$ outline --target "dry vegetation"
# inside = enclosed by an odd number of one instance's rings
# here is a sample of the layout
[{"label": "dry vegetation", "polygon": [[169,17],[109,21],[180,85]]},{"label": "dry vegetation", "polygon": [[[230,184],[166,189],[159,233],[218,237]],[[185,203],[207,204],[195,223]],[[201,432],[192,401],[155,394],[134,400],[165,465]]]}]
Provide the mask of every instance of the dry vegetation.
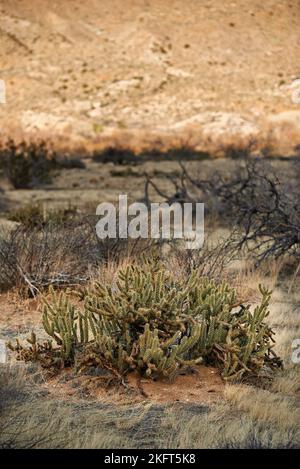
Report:
[{"label": "dry vegetation", "polygon": [[[237,2],[165,0],[108,0],[53,2],[42,0],[0,0],[0,80],[6,81],[6,103],[0,105],[0,339],[11,344],[7,363],[0,363],[0,448],[300,448],[300,363],[293,362],[294,341],[300,338],[300,107],[293,97],[299,97],[299,0],[241,0]],[[95,229],[97,204],[116,201],[120,193],[128,195],[128,202],[205,203],[205,243],[201,251],[189,251],[176,241],[112,239],[98,240]]]},{"label": "dry vegetation", "polygon": [[207,179],[200,172],[195,174],[190,172],[184,163],[180,162],[181,170],[179,176],[166,175],[166,178],[173,184],[173,192],[167,192],[162,189],[148,176],[145,190],[145,201],[150,205],[149,186],[151,186],[157,194],[170,204],[175,202],[190,203],[204,202],[207,213],[216,218],[221,219],[223,224],[231,228],[232,232],[231,238],[228,244],[228,249],[238,252],[246,249],[259,263],[270,258],[277,259],[286,254],[292,255],[297,263],[300,253],[300,218],[299,214],[300,194],[299,186],[300,174],[300,167],[299,160],[292,161],[289,175],[280,177],[268,162],[259,158],[250,158],[250,152],[245,155],[241,152],[240,159],[231,170],[217,171]]},{"label": "dry vegetation", "polygon": [[[175,448],[299,448],[299,365],[291,363],[292,341],[300,337],[299,306],[299,165],[296,160],[258,161],[249,151],[238,153],[241,158],[221,160],[220,165],[185,147],[163,153],[156,150],[137,155],[123,149],[108,149],[81,164],[77,156],[55,156],[56,168],[48,168],[52,181],[31,179],[32,185],[28,193],[47,194],[48,202],[20,203],[17,197],[23,190],[6,189],[10,174],[32,175],[38,161],[48,154],[44,146],[21,144],[20,157],[10,159],[11,173],[2,173],[2,224],[0,240],[1,337],[8,341],[21,336],[18,357],[31,363],[15,362],[16,354],[9,354],[10,363],[1,367],[1,448],[41,447],[120,448],[160,447]],[[186,251],[177,243],[130,242],[122,239],[101,241],[96,237],[94,209],[99,192],[93,192],[94,178],[103,173],[103,178],[111,177],[104,200],[112,200],[110,191],[138,185],[138,192],[131,192],[131,200],[180,202],[205,201],[207,211],[205,248],[199,252]],[[228,294],[234,291],[235,300],[220,296],[222,311],[217,317],[221,324],[226,305],[234,311],[238,308],[234,343],[238,341],[243,352],[232,351],[227,326],[220,335],[203,338],[205,348],[193,349],[199,338],[193,317],[198,307],[218,308],[216,300],[197,300],[187,308],[187,297],[180,308],[180,295],[189,287],[189,302],[194,295],[193,278],[213,286],[215,298],[221,293],[223,281],[228,284]],[[269,339],[254,337],[250,359],[243,362],[247,326],[251,327],[251,316],[244,315],[248,304],[252,312],[261,303],[258,284],[265,286],[261,321],[254,328],[258,337],[262,330],[270,339],[275,331],[274,353],[283,360],[283,368],[270,370]],[[64,179],[71,185],[80,175],[82,188],[90,184],[91,199],[78,206],[58,197],[68,192],[61,184]],[[56,321],[57,310],[66,319],[74,313],[73,331],[88,320],[91,328],[98,327],[95,337],[85,339],[84,331],[66,337]],[[169,295],[175,286],[179,301],[175,309],[165,309],[168,321],[156,314],[161,308],[158,303],[151,309],[144,297],[144,282],[153,287],[152,294],[170,306]],[[149,332],[160,352],[146,357],[141,355],[142,340]],[[161,373],[172,349],[175,373]],[[159,258],[163,269],[156,267],[147,275],[150,263],[144,259]],[[225,368],[235,379],[229,384],[220,377]],[[46,346],[47,332],[54,340],[53,348]],[[196,361],[204,359],[205,374]],[[28,170],[18,172],[20,161]],[[45,298],[48,310],[41,314]],[[172,375],[175,387],[165,378]],[[10,151],[20,154],[10,142]],[[31,343],[25,345],[32,329]],[[211,365],[215,378],[209,378]],[[192,313],[189,324],[187,309]],[[128,323],[126,313],[133,315]],[[137,371],[147,379],[135,376]],[[267,290],[274,290],[270,299]]]}]

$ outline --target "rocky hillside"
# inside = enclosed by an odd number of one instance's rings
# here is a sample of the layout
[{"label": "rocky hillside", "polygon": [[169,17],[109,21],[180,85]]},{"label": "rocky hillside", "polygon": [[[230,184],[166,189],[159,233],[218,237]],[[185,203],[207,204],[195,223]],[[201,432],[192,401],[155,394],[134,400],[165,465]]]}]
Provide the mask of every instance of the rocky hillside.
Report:
[{"label": "rocky hillside", "polygon": [[5,80],[7,91],[7,103],[0,105],[1,132],[7,134],[17,127],[26,132],[39,131],[88,138],[109,135],[117,129],[121,132],[138,132],[142,130],[176,134],[194,126],[207,137],[222,135],[254,135],[263,128],[276,129],[295,145],[300,142],[300,103],[293,101],[300,74],[300,0],[241,0],[237,1],[211,0],[91,0],[84,2],[77,0],[60,1],[34,0],[0,0],[0,79]]}]

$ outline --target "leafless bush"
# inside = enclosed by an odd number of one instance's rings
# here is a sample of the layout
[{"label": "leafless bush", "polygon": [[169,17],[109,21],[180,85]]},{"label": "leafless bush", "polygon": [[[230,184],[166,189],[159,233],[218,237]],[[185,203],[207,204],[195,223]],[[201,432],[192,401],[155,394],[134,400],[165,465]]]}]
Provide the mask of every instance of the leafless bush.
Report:
[{"label": "leafless bush", "polygon": [[[221,279],[224,274],[225,270],[232,258],[232,254],[229,243],[225,241],[214,244],[216,245],[205,242],[203,248],[199,250],[182,249],[182,246],[178,245],[174,242],[172,242],[172,254],[178,262],[185,273],[189,274],[196,269],[201,276],[213,279]],[[207,239],[210,236],[206,236]]]},{"label": "leafless bush", "polygon": [[5,289],[13,287],[24,288],[33,296],[38,293],[40,289],[50,286],[72,286],[87,282],[94,268],[111,259],[115,260],[138,249],[135,243],[129,246],[126,239],[110,239],[102,240],[97,237],[95,227],[96,222],[95,217],[85,217],[58,223],[50,221],[42,225],[20,225],[12,230],[0,239],[0,288]]},{"label": "leafless bush", "polygon": [[204,202],[206,207],[206,213],[213,213],[233,230],[234,234],[231,239],[231,249],[238,250],[246,248],[259,262],[269,258],[277,258],[285,254],[290,254],[300,259],[300,191],[299,187],[300,177],[300,163],[294,163],[293,179],[279,177],[268,163],[257,159],[248,159],[237,163],[233,172],[216,172],[208,178],[202,178],[189,172],[185,165],[181,163],[181,173],[179,177],[166,176],[174,188],[174,193],[168,193],[160,189],[154,181],[147,177],[145,187],[145,200],[150,205],[149,188],[153,188],[157,194],[169,203]]}]

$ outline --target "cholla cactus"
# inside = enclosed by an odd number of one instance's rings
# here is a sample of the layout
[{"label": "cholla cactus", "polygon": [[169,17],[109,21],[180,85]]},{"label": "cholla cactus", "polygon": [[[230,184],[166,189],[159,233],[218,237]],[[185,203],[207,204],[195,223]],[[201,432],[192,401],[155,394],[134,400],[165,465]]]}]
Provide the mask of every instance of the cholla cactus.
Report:
[{"label": "cholla cactus", "polygon": [[76,346],[80,343],[87,343],[89,339],[88,321],[87,316],[76,310],[69,300],[66,294],[61,292],[58,296],[52,287],[50,289],[52,302],[51,303],[44,299],[43,320],[43,325],[46,332],[53,338],[60,347],[63,358],[68,359],[73,358]]},{"label": "cholla cactus", "polygon": [[231,325],[228,330],[225,343],[220,342],[215,344],[215,350],[221,351],[221,356],[218,355],[224,365],[223,376],[230,379],[241,377],[245,372],[254,373],[262,368],[266,364],[281,365],[281,362],[272,349],[274,345],[273,332],[270,328],[264,321],[269,314],[268,308],[271,295],[272,293],[259,284],[259,289],[262,296],[261,304],[255,308],[252,314],[249,307],[241,307],[239,312],[232,315]]},{"label": "cholla cactus", "polygon": [[139,370],[148,377],[158,375],[173,377],[180,366],[188,364],[195,364],[203,359],[200,357],[191,361],[187,361],[185,358],[198,341],[200,334],[200,328],[197,324],[189,337],[185,336],[181,339],[181,332],[176,332],[172,338],[162,344],[159,338],[158,330],[151,331],[148,324],[146,324],[144,333],[139,336],[138,345],[137,365]]},{"label": "cholla cactus", "polygon": [[112,285],[103,285],[98,283],[91,289],[86,289],[81,297],[83,306],[79,311],[64,293],[57,294],[52,290],[52,302],[45,300],[43,322],[46,332],[55,340],[61,351],[62,359],[69,361],[76,360],[76,353],[80,349],[81,363],[113,369],[122,375],[134,369],[141,375],[149,377],[164,376],[172,377],[185,366],[194,365],[202,361],[216,364],[221,368],[224,379],[239,378],[245,373],[256,373],[265,365],[279,365],[280,361],[273,352],[273,333],[264,320],[269,313],[268,308],[271,293],[260,286],[262,301],[251,313],[249,306],[239,305],[235,290],[224,283],[220,284],[199,276],[195,270],[188,279],[176,280],[160,262],[152,261],[141,265],[130,265],[119,273],[117,281]]}]

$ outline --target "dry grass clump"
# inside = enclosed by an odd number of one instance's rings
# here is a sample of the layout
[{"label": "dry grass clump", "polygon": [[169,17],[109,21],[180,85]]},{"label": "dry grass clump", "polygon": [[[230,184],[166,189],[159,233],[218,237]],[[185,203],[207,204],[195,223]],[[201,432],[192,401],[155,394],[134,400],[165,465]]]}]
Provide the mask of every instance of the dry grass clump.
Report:
[{"label": "dry grass clump", "polygon": [[268,422],[277,426],[283,429],[286,428],[297,427],[300,420],[300,408],[297,408],[296,398],[284,396],[278,393],[273,393],[268,390],[258,389],[250,386],[242,385],[231,385],[226,387],[225,392],[225,398],[234,404],[235,409],[242,410],[246,410],[253,419],[263,422]]},{"label": "dry grass clump", "polygon": [[193,449],[222,448],[258,449],[295,448],[299,448],[300,442],[299,437],[299,433],[295,425],[282,427],[271,422],[265,422],[253,417],[244,410],[238,410],[235,406],[225,402],[221,402],[211,407],[208,413],[197,415],[191,415],[177,409],[169,409],[164,425],[168,428],[169,433],[166,442],[168,448],[189,448]]},{"label": "dry grass clump", "polygon": [[47,394],[43,391],[38,389],[34,384],[33,377],[27,374],[22,367],[18,367],[6,365],[1,365],[0,371],[0,400],[1,404],[0,411],[1,415],[0,424],[0,448],[5,449],[49,447],[56,448],[63,447],[68,439],[68,424],[66,420],[68,412],[57,412],[57,405],[53,400],[49,401]]},{"label": "dry grass clump", "polygon": [[296,366],[294,367],[290,367],[284,370],[276,376],[270,388],[272,392],[277,392],[281,394],[289,395],[293,396],[297,396],[297,392],[299,395],[300,389],[300,379],[299,372]]},{"label": "dry grass clump", "polygon": [[[126,420],[134,414],[134,409],[124,410],[98,403],[69,402],[65,400],[60,400],[49,394],[49,392],[41,387],[41,382],[34,383],[32,375],[21,367],[1,365],[0,384],[1,407],[0,432],[0,447],[1,449],[80,448],[91,446],[104,448],[119,447],[130,447],[130,440],[122,430],[121,422]],[[41,377],[37,374],[36,379]],[[131,427],[127,423],[127,428]]]},{"label": "dry grass clump", "polygon": [[163,444],[158,435],[158,426],[163,416],[164,410],[163,406],[154,406],[150,403],[117,406],[99,401],[76,399],[70,399],[66,400],[50,394],[43,386],[40,374],[33,374],[21,367],[1,365],[0,372],[0,449],[80,448],[123,448],[158,447]]}]

